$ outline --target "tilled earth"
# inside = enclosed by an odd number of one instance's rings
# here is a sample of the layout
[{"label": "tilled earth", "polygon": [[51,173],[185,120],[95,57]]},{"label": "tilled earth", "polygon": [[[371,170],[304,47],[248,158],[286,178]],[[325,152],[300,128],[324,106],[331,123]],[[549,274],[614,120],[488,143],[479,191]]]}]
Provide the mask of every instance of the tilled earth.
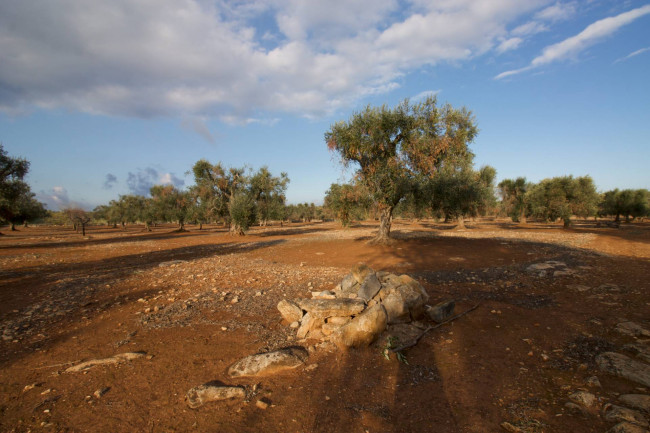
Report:
[{"label": "tilled earth", "polygon": [[[619,230],[583,223],[568,231],[554,225],[529,224],[521,226],[499,222],[469,222],[467,230],[458,231],[445,224],[397,222],[394,226],[395,243],[389,246],[367,245],[377,226],[369,223],[341,231],[334,223],[295,224],[254,229],[247,237],[235,238],[218,226],[178,233],[170,226],[157,227],[152,234],[132,225],[128,230],[93,227],[85,239],[68,228],[30,227],[0,237],[0,431],[105,432],[127,431],[310,432],[501,432],[504,421],[524,432],[604,432],[613,425],[605,421],[599,409],[622,393],[650,393],[637,384],[599,372],[593,358],[603,351],[620,350],[636,338],[617,333],[614,328],[621,321],[632,321],[650,330],[650,225],[643,223],[623,224]],[[358,263],[399,274],[406,273],[420,281],[430,295],[430,303],[455,298],[457,313],[479,305],[476,310],[425,335],[416,346],[404,351],[404,361],[382,356],[386,343],[382,338],[371,347],[342,352],[318,341],[295,341],[295,330],[283,323],[275,305],[282,299],[309,297],[312,291],[331,289]],[[311,354],[304,366],[272,377],[230,379],[226,368],[243,356],[294,345],[306,347]],[[247,399],[211,403],[190,410],[184,396],[191,387],[213,381],[246,387]],[[123,364],[100,366],[81,372],[65,372],[68,367],[89,359],[104,358],[125,352],[144,352],[147,356]],[[570,413],[564,405],[575,390],[586,390],[598,396],[597,408],[586,414]],[[254,403],[261,398],[270,405],[264,410]],[[597,375],[601,388],[588,380]]]}]

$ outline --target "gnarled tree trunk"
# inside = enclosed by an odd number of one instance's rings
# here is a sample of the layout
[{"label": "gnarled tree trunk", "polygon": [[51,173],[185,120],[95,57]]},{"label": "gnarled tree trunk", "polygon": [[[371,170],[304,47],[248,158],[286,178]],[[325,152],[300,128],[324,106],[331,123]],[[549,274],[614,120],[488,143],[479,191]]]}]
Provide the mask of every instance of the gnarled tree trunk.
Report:
[{"label": "gnarled tree trunk", "polygon": [[459,229],[464,229],[466,228],[463,215],[459,215],[457,219],[457,226],[454,228]]},{"label": "gnarled tree trunk", "polygon": [[386,244],[390,243],[390,233],[392,222],[392,216],[393,206],[387,206],[379,209],[380,215],[380,223],[379,230],[376,237],[370,243],[377,244]]}]

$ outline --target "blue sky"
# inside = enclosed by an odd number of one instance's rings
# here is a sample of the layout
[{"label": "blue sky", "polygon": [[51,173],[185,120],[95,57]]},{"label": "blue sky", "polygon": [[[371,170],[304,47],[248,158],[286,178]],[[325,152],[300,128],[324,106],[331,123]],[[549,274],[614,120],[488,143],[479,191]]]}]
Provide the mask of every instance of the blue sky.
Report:
[{"label": "blue sky", "polygon": [[320,202],[331,183],[345,180],[347,175],[327,148],[322,137],[334,121],[343,120],[366,105],[396,104],[402,99],[437,93],[439,101],[471,109],[481,131],[472,146],[477,166],[488,164],[496,167],[498,179],[526,176],[531,182],[559,175],[592,175],[599,189],[650,188],[650,3],[642,1],[454,0],[341,0],[319,1],[295,0],[115,0],[110,2],[81,0],[0,2],[0,141],[10,155],[26,157],[32,163],[28,180],[34,192],[52,209],[75,205],[91,208],[124,194],[145,192],[152,183],[192,184],[187,172],[200,157],[229,166],[269,167],[273,173],[288,172],[291,182],[287,192],[289,202]]}]

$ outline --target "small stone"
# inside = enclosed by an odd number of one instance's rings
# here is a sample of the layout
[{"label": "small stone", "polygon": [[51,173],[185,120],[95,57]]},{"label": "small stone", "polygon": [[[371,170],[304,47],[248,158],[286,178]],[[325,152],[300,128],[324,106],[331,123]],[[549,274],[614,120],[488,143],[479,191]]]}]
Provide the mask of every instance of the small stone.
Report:
[{"label": "small stone", "polygon": [[99,389],[94,392],[94,396],[97,398],[100,398],[107,393],[110,389],[110,387],[104,387],[100,389]]},{"label": "small stone", "polygon": [[300,322],[296,321],[292,322],[291,321],[290,328],[296,329],[300,327]]},{"label": "small stone", "polygon": [[233,377],[256,376],[272,374],[288,369],[293,369],[303,364],[309,356],[305,349],[296,347],[292,347],[271,352],[253,355],[243,358],[232,365],[228,370],[229,376]]},{"label": "small stone", "polygon": [[587,408],[593,407],[596,401],[595,395],[591,393],[583,391],[578,391],[569,395],[570,400]]},{"label": "small stone", "polygon": [[523,433],[525,432],[521,429],[508,422],[504,422],[500,424],[501,427],[508,432],[513,433]]},{"label": "small stone", "polygon": [[230,302],[231,304],[235,304],[239,302],[239,298],[240,297],[236,296],[235,297],[234,296]]},{"label": "small stone", "polygon": [[597,376],[592,376],[588,378],[585,383],[589,386],[592,387],[601,388],[602,386]]},{"label": "small stone", "polygon": [[149,313],[151,312],[151,308],[150,307],[146,307],[148,308],[145,308],[144,313]]},{"label": "small stone", "polygon": [[261,408],[259,409],[265,410],[269,407],[269,403],[268,403],[262,399],[256,401],[256,407]]},{"label": "small stone", "polygon": [[550,357],[546,354],[545,355],[544,353],[540,355],[542,360],[545,362],[549,361]]},{"label": "small stone", "polygon": [[570,413],[575,414],[584,415],[588,415],[588,413],[585,409],[585,408],[575,403],[571,402],[566,402],[564,406]]},{"label": "small stone", "polygon": [[448,300],[439,303],[433,306],[426,306],[425,310],[428,317],[435,322],[439,323],[443,322],[453,315],[455,307],[455,300]]},{"label": "small stone", "polygon": [[234,398],[245,398],[245,391],[243,387],[235,386],[226,386],[216,382],[210,382],[190,389],[186,395],[186,400],[189,407],[193,409],[199,407],[208,402],[224,400]]}]

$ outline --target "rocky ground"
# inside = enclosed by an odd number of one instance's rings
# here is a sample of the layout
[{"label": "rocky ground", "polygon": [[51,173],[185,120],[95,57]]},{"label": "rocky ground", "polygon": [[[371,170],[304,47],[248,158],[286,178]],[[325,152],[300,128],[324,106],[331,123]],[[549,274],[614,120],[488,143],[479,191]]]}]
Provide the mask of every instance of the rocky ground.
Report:
[{"label": "rocky ground", "polygon": [[[367,223],[343,231],[330,222],[257,228],[244,238],[232,238],[219,226],[177,234],[172,227],[158,227],[150,234],[137,227],[122,229],[92,228],[86,238],[62,228],[32,227],[0,236],[0,431],[143,431],[436,432],[563,432],[648,431],[650,387],[650,297],[649,292],[650,226],[640,222],[617,229],[582,223],[567,231],[555,225],[530,224],[521,226],[498,221],[469,222],[467,231],[452,230],[450,224],[396,222],[392,246],[368,246],[376,226]],[[360,263],[397,275],[408,274],[423,286],[431,304],[454,298],[457,313],[479,306],[466,315],[430,331],[413,347],[395,354],[387,349],[397,344],[382,334],[371,346],[343,350],[321,338],[301,339],[275,306],[283,299],[311,298],[313,292],[333,289]],[[253,354],[278,352],[291,350],[290,368],[239,376],[228,374],[233,364]],[[433,325],[425,316],[421,328]]]}]

